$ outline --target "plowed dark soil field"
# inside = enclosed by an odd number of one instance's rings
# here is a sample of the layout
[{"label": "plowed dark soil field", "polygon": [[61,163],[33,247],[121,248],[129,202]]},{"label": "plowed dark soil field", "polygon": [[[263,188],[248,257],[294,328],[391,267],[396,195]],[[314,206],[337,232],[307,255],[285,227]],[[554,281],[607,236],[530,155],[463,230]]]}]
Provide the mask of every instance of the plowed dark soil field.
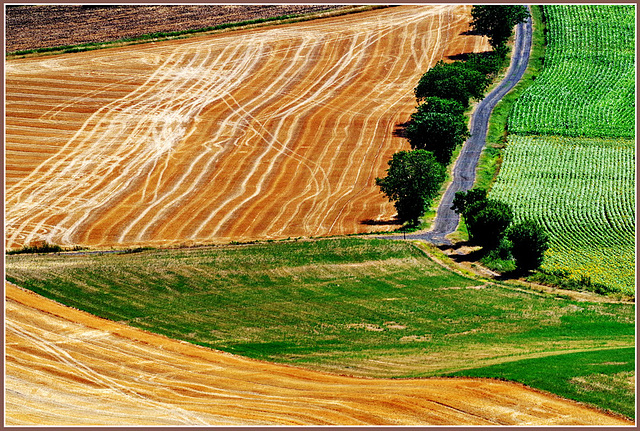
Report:
[{"label": "plowed dark soil field", "polygon": [[95,6],[65,5],[32,5],[6,7],[6,52],[117,40],[123,38],[131,38],[158,32],[170,32],[204,28],[221,24],[276,17],[287,15],[312,13],[340,8],[340,5],[144,5]]}]

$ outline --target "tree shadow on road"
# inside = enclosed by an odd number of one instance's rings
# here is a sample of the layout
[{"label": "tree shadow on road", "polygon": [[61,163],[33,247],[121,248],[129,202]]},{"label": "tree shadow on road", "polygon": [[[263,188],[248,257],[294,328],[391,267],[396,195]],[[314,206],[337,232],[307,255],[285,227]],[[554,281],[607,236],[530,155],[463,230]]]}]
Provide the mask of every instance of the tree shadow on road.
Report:
[{"label": "tree shadow on road", "polygon": [[471,247],[476,248],[470,242],[466,241],[462,241],[456,243],[452,245],[440,245],[437,247],[443,251],[448,250],[452,251],[452,253],[447,253],[452,260],[457,263],[466,262],[476,262],[485,256],[486,252],[482,248],[469,250]]},{"label": "tree shadow on road", "polygon": [[445,252],[452,261],[458,264],[471,264],[479,268],[485,268],[481,273],[486,276],[487,270],[494,275],[490,276],[497,281],[506,281],[520,279],[526,277],[530,272],[517,269],[508,271],[500,272],[485,267],[481,260],[491,252],[491,250],[486,250],[474,245],[467,241],[463,241],[454,244],[453,246],[441,245],[437,246],[441,251]]},{"label": "tree shadow on road", "polygon": [[495,277],[494,278],[499,281],[505,281],[519,279],[523,278],[529,275],[530,273],[529,271],[525,271],[517,269],[513,270],[504,272]]}]

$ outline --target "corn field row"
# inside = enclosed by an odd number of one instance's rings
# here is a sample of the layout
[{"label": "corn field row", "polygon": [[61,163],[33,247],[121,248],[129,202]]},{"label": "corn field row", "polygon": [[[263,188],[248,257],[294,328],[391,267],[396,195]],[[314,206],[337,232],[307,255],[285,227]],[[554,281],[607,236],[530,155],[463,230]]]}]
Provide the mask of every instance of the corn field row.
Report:
[{"label": "corn field row", "polygon": [[523,134],[553,134],[569,136],[610,137],[633,137],[635,108],[635,60],[635,7],[630,5],[593,5],[545,5],[544,9],[548,31],[543,71],[534,83],[516,103],[509,121],[509,132]]}]

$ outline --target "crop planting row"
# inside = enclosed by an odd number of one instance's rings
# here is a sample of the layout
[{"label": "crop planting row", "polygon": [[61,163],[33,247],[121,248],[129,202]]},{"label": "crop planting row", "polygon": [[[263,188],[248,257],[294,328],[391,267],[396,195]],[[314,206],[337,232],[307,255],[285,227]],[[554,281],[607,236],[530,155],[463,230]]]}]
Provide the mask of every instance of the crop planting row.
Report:
[{"label": "crop planting row", "polygon": [[593,5],[545,5],[544,9],[548,30],[544,69],[535,82],[516,103],[509,121],[509,128],[512,133],[533,134],[554,134],[570,136],[613,137],[634,137],[635,97],[635,60],[635,7],[628,5]]},{"label": "crop planting row", "polygon": [[634,10],[633,6],[589,5],[543,6],[548,28],[544,68],[541,74],[516,103],[509,120],[510,135],[501,170],[490,196],[512,204],[517,219],[535,218],[545,226],[551,237],[551,248],[547,251],[542,269],[562,273],[574,279],[595,282],[628,293],[634,292],[635,179],[634,116],[635,69],[634,58]]},{"label": "crop planting row", "polygon": [[571,269],[597,282],[616,287],[622,291],[632,292],[634,281],[634,211],[635,205],[634,182],[635,161],[634,141],[625,139],[570,138],[549,136],[512,136],[505,152],[503,168],[492,190],[492,195],[511,204],[518,219],[534,218],[543,223],[547,231],[552,232],[551,248],[547,253],[543,268],[548,270]]}]

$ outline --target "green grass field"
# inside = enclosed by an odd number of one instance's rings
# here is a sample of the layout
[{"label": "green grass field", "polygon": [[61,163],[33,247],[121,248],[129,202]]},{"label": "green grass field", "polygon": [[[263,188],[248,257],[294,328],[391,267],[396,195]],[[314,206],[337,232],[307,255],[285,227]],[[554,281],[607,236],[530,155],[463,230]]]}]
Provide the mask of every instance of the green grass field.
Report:
[{"label": "green grass field", "polygon": [[175,338],[254,358],[351,375],[383,377],[425,377],[553,354],[634,346],[634,304],[577,302],[549,295],[491,284],[459,275],[438,265],[412,243],[359,238],[347,238],[172,250],[148,250],[137,253],[93,255],[14,255],[5,257],[8,280],[60,302],[100,316]]},{"label": "green grass field", "polygon": [[555,355],[538,358],[515,361],[487,367],[461,371],[451,374],[452,376],[485,377],[517,381],[564,397],[577,400],[630,417],[635,417],[635,348],[621,348]]},{"label": "green grass field", "polygon": [[[189,342],[253,358],[343,374],[371,377],[408,378],[453,375],[506,378],[634,418],[635,336],[635,308],[633,303],[583,302],[457,274],[437,264],[412,243],[355,237],[181,249],[139,250],[134,253],[86,254],[21,254],[5,256],[7,280],[62,303],[108,319]],[[583,275],[627,293],[634,293],[635,185],[635,148],[630,138],[582,138],[511,135],[501,172],[490,194],[512,203],[519,219],[532,214],[542,219],[552,234],[552,245],[544,265],[547,270],[566,270],[578,277]],[[584,60],[572,63],[568,73],[554,69],[557,59],[568,61],[579,55],[581,47],[564,57],[552,51],[568,44],[552,47],[543,69],[530,91],[539,102],[519,102],[513,122],[514,131],[521,117],[530,115],[534,124],[558,123],[549,128],[567,135],[601,133],[627,137],[629,81],[628,71],[620,72],[622,102],[618,103],[614,92],[592,96],[591,91],[582,93],[588,104],[564,103],[562,109],[545,107],[550,93],[565,94],[555,86],[540,87],[553,78],[591,73],[578,67]],[[584,115],[573,125],[588,126],[589,131],[568,132],[564,118],[573,118],[572,105],[591,113],[599,97],[606,112],[618,112],[621,120],[604,125],[603,117]],[[552,39],[562,25],[578,16],[565,13],[575,6],[543,7],[552,17],[550,33]],[[591,29],[601,29],[596,18],[571,31],[597,38]],[[627,17],[609,25],[614,29],[629,30]],[[621,64],[629,65],[625,47]],[[629,13],[625,6],[615,11]]]}]

